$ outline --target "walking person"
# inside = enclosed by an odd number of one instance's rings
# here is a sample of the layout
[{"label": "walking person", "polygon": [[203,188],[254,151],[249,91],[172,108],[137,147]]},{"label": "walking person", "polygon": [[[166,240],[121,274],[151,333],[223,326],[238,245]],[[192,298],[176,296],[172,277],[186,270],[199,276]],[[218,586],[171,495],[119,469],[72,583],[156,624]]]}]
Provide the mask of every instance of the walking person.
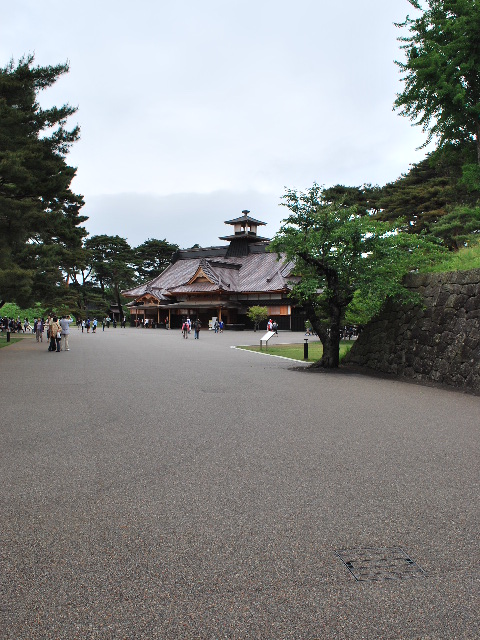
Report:
[{"label": "walking person", "polygon": [[184,321],[182,325],[182,331],[183,337],[184,339],[188,339],[189,326],[187,321]]},{"label": "walking person", "polygon": [[36,336],[36,341],[39,342],[43,342],[43,322],[42,318],[38,318],[36,324],[36,332],[35,330]]},{"label": "walking person", "polygon": [[202,326],[200,321],[198,318],[194,323],[194,337],[195,339],[199,339],[199,335],[201,327]]},{"label": "walking person", "polygon": [[70,324],[73,320],[70,315],[66,316],[62,316],[60,320],[61,334],[61,341],[62,343],[61,350],[69,351],[69,328]]}]

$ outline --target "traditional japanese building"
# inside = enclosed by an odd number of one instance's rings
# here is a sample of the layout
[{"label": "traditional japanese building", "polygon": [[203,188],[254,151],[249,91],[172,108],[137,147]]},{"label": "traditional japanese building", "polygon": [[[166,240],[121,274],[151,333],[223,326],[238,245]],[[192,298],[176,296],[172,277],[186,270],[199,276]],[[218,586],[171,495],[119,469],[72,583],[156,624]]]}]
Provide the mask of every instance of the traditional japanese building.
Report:
[{"label": "traditional japanese building", "polygon": [[224,222],[233,227],[233,233],[219,238],[227,244],[205,248],[194,248],[177,251],[173,256],[171,263],[159,276],[143,285],[123,292],[123,296],[134,299],[128,306],[134,322],[143,324],[146,320],[157,325],[167,325],[173,328],[180,327],[185,317],[199,318],[205,328],[213,317],[223,321],[227,329],[240,329],[253,327],[246,314],[249,307],[256,305],[268,307],[269,317],[277,321],[280,329],[303,330],[305,317],[292,303],[289,294],[293,278],[292,273],[293,263],[277,260],[277,254],[266,251],[270,240],[257,234],[258,227],[266,224],[249,216],[250,211],[244,210],[239,218]]}]

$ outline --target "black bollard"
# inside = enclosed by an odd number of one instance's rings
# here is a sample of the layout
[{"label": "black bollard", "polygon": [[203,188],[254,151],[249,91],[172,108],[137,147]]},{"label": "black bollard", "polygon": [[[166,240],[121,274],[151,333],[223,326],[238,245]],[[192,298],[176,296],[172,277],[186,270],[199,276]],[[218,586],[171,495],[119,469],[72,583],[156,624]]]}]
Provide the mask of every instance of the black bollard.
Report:
[{"label": "black bollard", "polygon": [[10,342],[10,331],[7,331],[6,337],[6,341],[9,342]]},{"label": "black bollard", "polygon": [[304,344],[304,360],[308,360],[308,338],[304,338],[305,343]]}]

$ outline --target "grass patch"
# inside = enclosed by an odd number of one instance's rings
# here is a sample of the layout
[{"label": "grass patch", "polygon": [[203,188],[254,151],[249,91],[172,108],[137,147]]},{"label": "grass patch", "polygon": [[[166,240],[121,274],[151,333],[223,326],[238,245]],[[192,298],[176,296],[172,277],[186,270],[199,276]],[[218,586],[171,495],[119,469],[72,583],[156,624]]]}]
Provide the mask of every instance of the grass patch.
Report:
[{"label": "grass patch", "polygon": [[438,272],[442,273],[460,271],[466,271],[480,268],[480,244],[470,246],[461,249],[457,252],[450,252],[444,256],[441,260],[426,270],[429,272]]},{"label": "grass patch", "polygon": [[[304,361],[304,343],[295,344],[275,345],[260,348],[259,346],[240,346],[239,348],[246,350],[266,353],[270,355],[275,355],[298,360]],[[323,354],[323,348],[320,341],[308,342],[308,358],[307,362],[314,362],[319,360]],[[353,345],[355,341],[341,341],[340,346],[340,358],[341,360]]]},{"label": "grass patch", "polygon": [[1,332],[3,333],[0,333],[0,348],[2,348],[10,345],[23,339],[23,337],[18,337],[18,335],[14,334],[10,334],[10,340],[11,341],[7,342],[7,335],[5,332]]}]

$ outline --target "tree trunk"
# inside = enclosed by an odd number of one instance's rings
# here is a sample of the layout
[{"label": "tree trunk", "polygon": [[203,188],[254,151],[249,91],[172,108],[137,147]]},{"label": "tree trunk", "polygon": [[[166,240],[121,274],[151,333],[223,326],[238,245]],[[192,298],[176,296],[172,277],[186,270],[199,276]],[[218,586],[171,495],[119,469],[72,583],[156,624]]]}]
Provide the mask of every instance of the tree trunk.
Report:
[{"label": "tree trunk", "polygon": [[321,359],[312,365],[314,367],[325,368],[329,369],[338,368],[340,360],[339,358],[340,338],[340,323],[342,312],[342,306],[338,300],[338,296],[333,295],[328,304],[328,328],[325,329],[323,325],[318,321],[313,309],[309,309],[309,320],[314,330],[320,338],[323,348],[323,354]]},{"label": "tree trunk", "polygon": [[325,343],[323,343],[323,354],[319,365],[324,368],[338,368],[339,364],[339,357],[340,335],[338,330],[336,331],[331,328],[326,338]]},{"label": "tree trunk", "polygon": [[117,301],[119,312],[119,321],[121,322],[123,318],[123,310],[120,298],[120,292],[117,286],[115,289]]}]

